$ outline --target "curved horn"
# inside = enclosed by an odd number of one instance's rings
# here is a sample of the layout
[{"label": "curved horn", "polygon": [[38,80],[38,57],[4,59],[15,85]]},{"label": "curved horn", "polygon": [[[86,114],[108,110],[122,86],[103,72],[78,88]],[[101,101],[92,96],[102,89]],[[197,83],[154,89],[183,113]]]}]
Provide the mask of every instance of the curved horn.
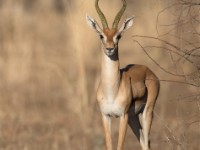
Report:
[{"label": "curved horn", "polygon": [[117,29],[119,22],[126,8],[126,1],[125,0],[121,0],[123,1],[123,5],[121,9],[116,16],[112,26],[113,29]]},{"label": "curved horn", "polygon": [[102,23],[102,25],[104,29],[107,28],[108,28],[108,24],[106,19],[104,15],[98,5],[99,0],[96,0],[95,3],[96,10]]}]

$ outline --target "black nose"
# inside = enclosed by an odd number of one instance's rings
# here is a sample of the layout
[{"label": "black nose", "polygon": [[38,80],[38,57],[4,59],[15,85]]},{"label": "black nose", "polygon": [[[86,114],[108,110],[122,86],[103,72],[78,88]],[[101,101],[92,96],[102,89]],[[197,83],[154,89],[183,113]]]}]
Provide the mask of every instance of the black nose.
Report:
[{"label": "black nose", "polygon": [[105,48],[109,51],[113,50],[113,48]]}]

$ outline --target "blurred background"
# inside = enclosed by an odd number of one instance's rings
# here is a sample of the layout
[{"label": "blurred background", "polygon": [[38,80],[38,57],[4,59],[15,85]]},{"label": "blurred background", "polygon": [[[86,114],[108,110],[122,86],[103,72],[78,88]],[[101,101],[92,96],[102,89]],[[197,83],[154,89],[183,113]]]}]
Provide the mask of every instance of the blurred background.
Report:
[{"label": "blurred background", "polygon": [[[0,150],[100,150],[105,149],[104,134],[99,110],[96,100],[96,91],[100,78],[100,42],[98,36],[87,25],[85,17],[87,13],[100,22],[94,7],[94,0],[0,0]],[[199,141],[200,137],[200,35],[200,5],[198,0],[153,0],[149,1],[143,0],[127,0],[127,8],[120,23],[131,15],[135,16],[134,26],[123,35],[119,47],[120,63],[122,67],[132,63],[146,65],[154,71],[161,81],[161,90],[155,107],[153,124],[151,131],[151,147],[155,150],[196,150],[200,149]],[[101,0],[100,5],[107,18],[110,25],[122,4],[120,0]],[[140,149],[140,145],[132,131],[128,128],[124,150]],[[118,132],[118,120],[113,118],[112,131],[113,143],[116,148]]]}]

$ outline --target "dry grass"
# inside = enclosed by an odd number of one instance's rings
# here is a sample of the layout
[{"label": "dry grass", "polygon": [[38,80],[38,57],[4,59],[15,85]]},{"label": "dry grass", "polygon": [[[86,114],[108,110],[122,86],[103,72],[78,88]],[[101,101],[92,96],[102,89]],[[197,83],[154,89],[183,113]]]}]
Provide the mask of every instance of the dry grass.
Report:
[{"label": "dry grass", "polygon": [[[27,0],[0,0],[0,98],[0,150],[62,150],[66,149],[81,150],[99,150],[104,149],[104,136],[98,107],[95,100],[95,93],[99,80],[100,65],[99,58],[99,52],[100,44],[96,35],[87,26],[85,19],[85,13],[89,14],[98,20],[98,18],[94,9],[92,0],[73,0],[53,0],[45,1],[39,0],[35,1]],[[199,89],[189,86],[163,82],[161,85],[161,91],[156,108],[156,112],[151,135],[153,149],[171,150],[172,149],[182,149],[197,150],[199,147],[198,139],[200,138],[199,127],[199,122],[194,122],[199,120],[200,103],[199,98]],[[160,78],[164,79],[170,76],[163,72],[147,57],[136,43],[133,43],[131,36],[135,34],[152,36],[156,36],[156,31],[155,27],[157,14],[161,9],[165,7],[163,3],[155,1],[151,2],[147,5],[145,0],[133,2],[129,0],[128,7],[123,19],[133,14],[137,15],[134,27],[121,40],[120,48],[121,66],[130,63],[136,63],[148,65]],[[100,4],[107,15],[106,15],[110,21],[120,7],[120,3],[112,1],[105,1]],[[158,62],[166,67],[170,68],[174,64],[168,64],[165,52],[158,50],[152,50],[151,54]],[[129,129],[128,131],[125,145],[125,149],[140,149],[139,144]],[[113,130],[114,143],[117,143],[118,122],[114,119]],[[148,44],[152,42],[143,39],[139,42]],[[196,96],[183,98],[192,93],[196,94]],[[110,8],[111,5],[115,6]]]}]

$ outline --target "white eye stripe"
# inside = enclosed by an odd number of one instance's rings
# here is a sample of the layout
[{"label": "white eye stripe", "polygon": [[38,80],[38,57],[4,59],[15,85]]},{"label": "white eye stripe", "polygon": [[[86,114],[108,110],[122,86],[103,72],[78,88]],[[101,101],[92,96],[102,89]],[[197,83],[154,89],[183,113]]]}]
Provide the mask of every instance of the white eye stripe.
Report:
[{"label": "white eye stripe", "polygon": [[117,38],[115,37],[113,37],[114,44],[115,43],[117,42]]},{"label": "white eye stripe", "polygon": [[105,35],[104,37],[104,41],[107,41],[107,37]]},{"label": "white eye stripe", "polygon": [[119,40],[120,40],[121,36],[121,34],[118,34],[113,37],[113,41],[116,42]]}]

